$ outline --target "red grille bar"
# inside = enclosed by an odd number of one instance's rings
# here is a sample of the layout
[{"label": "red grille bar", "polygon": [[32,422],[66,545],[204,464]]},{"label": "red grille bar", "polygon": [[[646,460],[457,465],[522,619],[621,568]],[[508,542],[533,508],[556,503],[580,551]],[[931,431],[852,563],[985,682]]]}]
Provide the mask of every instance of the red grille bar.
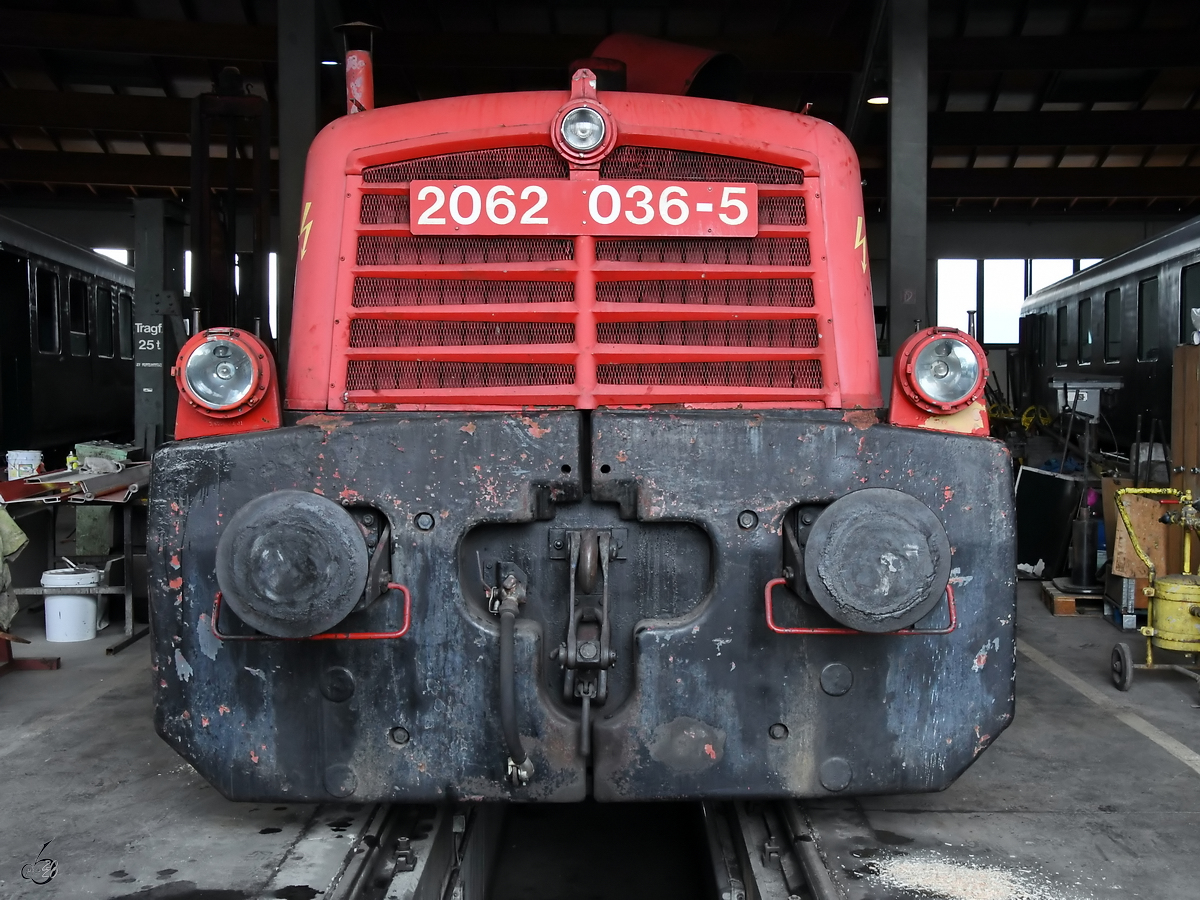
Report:
[{"label": "red grille bar", "polygon": [[572,344],[575,338],[574,324],[568,323],[461,321],[401,321],[370,319],[358,319],[351,323],[350,346],[354,348],[381,347],[493,345]]},{"label": "red grille bar", "polygon": [[600,384],[625,385],[664,385],[702,387],[711,385],[774,388],[782,387],[816,391],[823,387],[821,364],[819,360],[771,360],[767,361],[700,363],[637,363],[603,364],[597,366],[597,379]]},{"label": "red grille bar", "polygon": [[538,282],[520,281],[442,280],[358,276],[354,281],[353,306],[359,308],[398,306],[450,306],[496,304],[562,303],[573,300],[573,283],[545,281]]},{"label": "red grille bar", "polygon": [[597,326],[597,339],[600,344],[685,345],[740,347],[815,348],[819,339],[816,323],[810,319],[788,319],[790,320],[714,321],[675,320],[670,321],[600,322]]}]

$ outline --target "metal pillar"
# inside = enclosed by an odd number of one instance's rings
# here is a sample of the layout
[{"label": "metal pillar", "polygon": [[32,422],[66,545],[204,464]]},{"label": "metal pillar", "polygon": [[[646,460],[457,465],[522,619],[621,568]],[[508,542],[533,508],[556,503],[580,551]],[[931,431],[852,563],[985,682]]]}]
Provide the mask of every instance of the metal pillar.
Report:
[{"label": "metal pillar", "polygon": [[932,324],[927,293],[926,251],[928,153],[928,0],[892,0],[890,18],[890,74],[888,132],[888,187],[889,261],[888,298],[891,353],[913,330],[914,321],[920,319],[923,327]]},{"label": "metal pillar", "polygon": [[286,369],[297,249],[296,239],[301,223],[304,169],[308,148],[317,131],[317,109],[319,98],[316,17],[316,0],[278,0],[278,72],[280,227],[278,262],[277,359],[282,373]]},{"label": "metal pillar", "polygon": [[134,263],[135,275],[133,340],[134,360],[134,408],[135,440],[149,456],[157,446],[173,434],[176,401],[175,384],[169,373],[179,348],[186,339],[183,329],[182,302],[184,283],[184,216],[182,207],[177,202],[159,199],[135,199],[134,203]]}]

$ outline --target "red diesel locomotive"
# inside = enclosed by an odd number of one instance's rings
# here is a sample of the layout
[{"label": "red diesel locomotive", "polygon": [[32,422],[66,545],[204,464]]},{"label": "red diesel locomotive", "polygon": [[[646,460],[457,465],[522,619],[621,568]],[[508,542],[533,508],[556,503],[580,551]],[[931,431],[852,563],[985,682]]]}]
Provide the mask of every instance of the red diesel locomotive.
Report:
[{"label": "red diesel locomotive", "polygon": [[158,732],[231,799],[416,801],[801,797],[941,789],[953,781],[1009,722],[1013,709],[1014,522],[1007,452],[986,436],[983,351],[963,332],[927,328],[899,347],[888,414],[882,417],[859,170],[850,142],[832,126],[811,116],[687,96],[601,89],[583,67],[567,91],[470,96],[370,110],[369,89],[315,139],[308,158],[286,386],[261,342],[237,329],[212,328],[193,337],[178,356],[179,440],[155,454],[150,533]]}]

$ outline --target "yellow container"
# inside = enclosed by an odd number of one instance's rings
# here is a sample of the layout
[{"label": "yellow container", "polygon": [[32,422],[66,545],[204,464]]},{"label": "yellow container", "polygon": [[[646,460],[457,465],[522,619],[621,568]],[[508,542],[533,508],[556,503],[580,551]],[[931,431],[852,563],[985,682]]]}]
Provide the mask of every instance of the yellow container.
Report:
[{"label": "yellow container", "polygon": [[1166,649],[1188,652],[1200,652],[1200,575],[1172,574],[1158,578],[1155,582],[1155,592],[1152,598],[1153,632],[1152,639],[1155,646]]}]

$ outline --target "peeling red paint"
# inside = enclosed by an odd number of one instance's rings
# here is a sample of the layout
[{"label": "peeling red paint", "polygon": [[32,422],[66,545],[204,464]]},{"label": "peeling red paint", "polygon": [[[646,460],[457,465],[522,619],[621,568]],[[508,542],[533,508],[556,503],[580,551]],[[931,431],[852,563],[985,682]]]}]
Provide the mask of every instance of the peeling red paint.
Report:
[{"label": "peeling red paint", "polygon": [[714,760],[717,760],[717,755],[711,743],[706,743],[704,746],[704,751],[707,756]]},{"label": "peeling red paint", "polygon": [[878,419],[872,410],[855,409],[846,411],[843,417],[844,421],[861,430],[864,430],[878,423]]},{"label": "peeling red paint", "polygon": [[173,590],[178,590],[182,588],[183,584],[183,580],[181,576],[176,578],[172,579],[168,582],[168,587]]},{"label": "peeling red paint", "polygon": [[225,714],[230,712],[232,710],[223,704],[218,707],[218,711],[219,715],[223,716]]},{"label": "peeling red paint", "polygon": [[476,429],[475,423],[471,422],[466,425],[461,427],[459,430],[464,433],[473,434]]},{"label": "peeling red paint", "polygon": [[171,556],[169,564],[173,568],[180,568],[181,566],[180,558],[178,554],[175,554]]},{"label": "peeling red paint", "polygon": [[251,749],[250,754],[251,759],[256,765],[259,761],[259,757],[255,751]]},{"label": "peeling red paint", "polygon": [[201,726],[207,728],[210,723],[210,718],[201,716]]},{"label": "peeling red paint", "polygon": [[331,432],[341,425],[343,420],[337,417],[316,413],[298,420],[297,425],[313,425],[319,427],[327,433]]},{"label": "peeling red paint", "polygon": [[617,460],[622,463],[627,462],[628,458],[626,451],[620,450],[616,455]]},{"label": "peeling red paint", "polygon": [[949,486],[944,486],[943,491],[944,501],[949,502],[952,498],[954,494],[953,489]]}]

